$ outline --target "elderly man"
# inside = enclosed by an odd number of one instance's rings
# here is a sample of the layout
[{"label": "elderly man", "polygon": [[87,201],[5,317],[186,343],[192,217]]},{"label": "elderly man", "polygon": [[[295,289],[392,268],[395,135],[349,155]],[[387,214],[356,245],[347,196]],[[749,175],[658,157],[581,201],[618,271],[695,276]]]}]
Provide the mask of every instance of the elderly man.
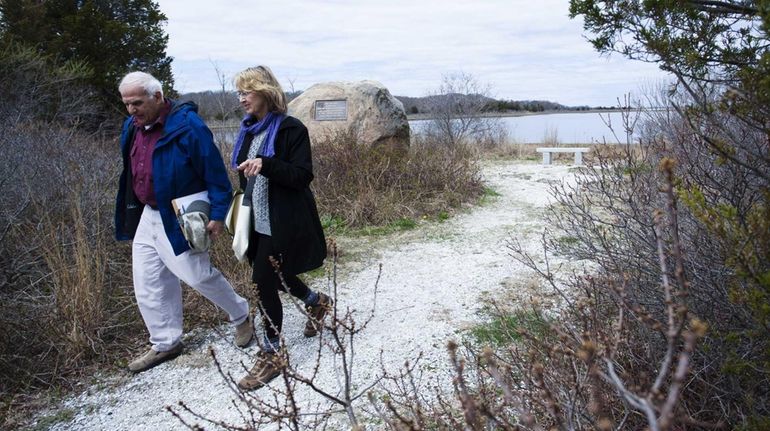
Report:
[{"label": "elderly man", "polygon": [[214,144],[211,133],[197,114],[197,107],[192,103],[179,103],[164,98],[161,83],[151,75],[141,72],[131,72],[124,77],[119,86],[119,92],[130,116],[124,123],[120,140],[123,162],[116,205],[115,225],[117,240],[132,240],[132,258],[134,291],[141,314],[150,335],[151,348],[128,365],[130,371],[141,372],[182,353],[182,299],[180,279],[225,311],[235,328],[235,343],[241,347],[249,345],[254,331],[247,301],[236,293],[221,273],[211,265],[208,252],[192,250],[184,236],[171,203],[172,199],[206,191],[210,202],[210,220],[205,227],[212,240],[221,235],[231,195],[231,187],[220,152]]}]

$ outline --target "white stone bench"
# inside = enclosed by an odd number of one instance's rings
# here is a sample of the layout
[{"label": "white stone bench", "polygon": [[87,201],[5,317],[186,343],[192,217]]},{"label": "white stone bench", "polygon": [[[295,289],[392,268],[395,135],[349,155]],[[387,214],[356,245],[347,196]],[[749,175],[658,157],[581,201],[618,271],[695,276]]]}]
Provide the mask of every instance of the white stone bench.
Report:
[{"label": "white stone bench", "polygon": [[543,165],[551,165],[551,153],[567,153],[574,152],[574,164],[579,166],[582,165],[582,155],[590,150],[590,148],[582,147],[575,147],[571,148],[567,147],[543,147],[535,149],[538,152],[543,153]]}]

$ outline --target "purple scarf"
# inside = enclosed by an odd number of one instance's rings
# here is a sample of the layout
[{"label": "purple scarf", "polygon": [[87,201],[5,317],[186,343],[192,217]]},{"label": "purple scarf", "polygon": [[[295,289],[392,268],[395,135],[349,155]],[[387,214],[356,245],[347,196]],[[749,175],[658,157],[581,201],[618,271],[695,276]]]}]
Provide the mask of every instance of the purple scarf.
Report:
[{"label": "purple scarf", "polygon": [[238,165],[237,158],[248,133],[255,136],[267,129],[267,133],[263,147],[264,151],[260,155],[266,157],[273,157],[275,154],[275,139],[280,125],[285,116],[284,114],[270,112],[260,121],[253,123],[255,117],[248,115],[243,118],[238,136],[235,142],[235,146],[232,154],[231,167],[235,169]]}]

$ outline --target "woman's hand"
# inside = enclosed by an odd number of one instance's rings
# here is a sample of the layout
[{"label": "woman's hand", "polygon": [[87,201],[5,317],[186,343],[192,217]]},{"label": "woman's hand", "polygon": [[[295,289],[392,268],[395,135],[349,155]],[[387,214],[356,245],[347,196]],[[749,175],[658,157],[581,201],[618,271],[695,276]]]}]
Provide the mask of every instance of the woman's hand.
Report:
[{"label": "woman's hand", "polygon": [[243,172],[245,176],[250,177],[255,176],[260,173],[262,166],[262,160],[260,157],[255,159],[251,159],[247,160],[240,164],[237,168],[238,170]]}]

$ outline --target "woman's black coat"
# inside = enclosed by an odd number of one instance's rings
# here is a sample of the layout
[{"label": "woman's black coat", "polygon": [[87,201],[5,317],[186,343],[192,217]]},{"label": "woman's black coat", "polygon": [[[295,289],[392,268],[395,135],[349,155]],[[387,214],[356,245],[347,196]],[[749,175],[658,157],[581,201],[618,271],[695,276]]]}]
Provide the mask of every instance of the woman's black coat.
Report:
[{"label": "woman's black coat", "polygon": [[[282,271],[289,274],[298,274],[320,267],[325,259],[327,248],[314,197],[309,187],[313,179],[311,149],[307,128],[296,118],[287,115],[282,122],[276,135],[274,158],[262,157],[262,166],[260,174],[268,178],[268,201],[272,240],[276,259],[280,262]],[[256,232],[252,231],[247,254],[251,262],[254,258],[258,239]],[[246,160],[248,155],[249,145],[242,145],[237,158],[238,165]],[[245,190],[247,181],[243,174],[239,173],[241,189]]]}]

